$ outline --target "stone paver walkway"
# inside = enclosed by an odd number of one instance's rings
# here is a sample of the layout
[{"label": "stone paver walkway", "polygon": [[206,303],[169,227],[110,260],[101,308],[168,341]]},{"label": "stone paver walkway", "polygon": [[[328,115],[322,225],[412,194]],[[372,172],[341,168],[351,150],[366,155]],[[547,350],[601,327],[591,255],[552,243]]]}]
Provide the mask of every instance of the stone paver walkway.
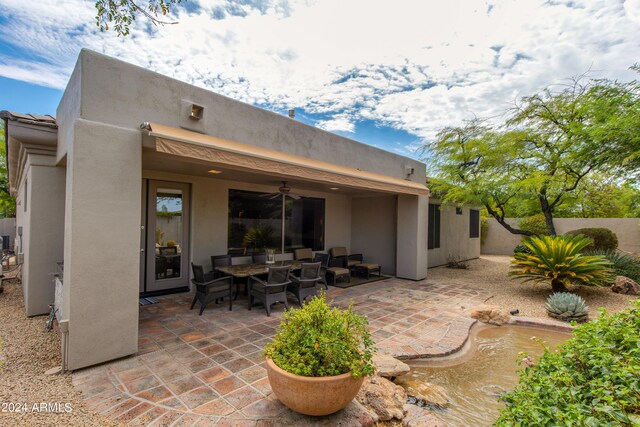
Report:
[{"label": "stone paver walkway", "polygon": [[[371,421],[367,412],[356,402],[333,416],[320,418],[306,417],[294,413],[279,403],[272,394],[261,352],[274,334],[282,316],[282,306],[276,304],[270,318],[261,306],[247,310],[246,299],[234,301],[233,311],[229,312],[226,305],[210,304],[200,317],[197,309],[189,310],[192,293],[160,297],[161,303],[140,307],[139,355],[73,373],[73,383],[82,393],[89,408],[112,418],[135,425],[175,426],[263,426],[312,424],[317,425],[368,425]],[[435,283],[428,280],[415,282],[397,279],[388,279],[347,289],[330,288],[328,295],[337,305],[346,306],[352,301],[358,313],[368,316],[371,333],[380,351],[401,358],[429,357],[453,353],[464,344],[473,321],[467,312],[489,296],[461,285]]]}]

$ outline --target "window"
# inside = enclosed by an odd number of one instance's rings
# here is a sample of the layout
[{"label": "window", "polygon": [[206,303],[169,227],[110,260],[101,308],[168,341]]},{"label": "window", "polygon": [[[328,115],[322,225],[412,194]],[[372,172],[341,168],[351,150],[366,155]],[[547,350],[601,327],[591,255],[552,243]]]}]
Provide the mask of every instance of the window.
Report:
[{"label": "window", "polygon": [[470,210],[470,232],[469,237],[472,238],[476,238],[480,237],[480,212],[477,210],[472,210],[474,209]]},{"label": "window", "polygon": [[428,219],[428,249],[440,248],[440,206],[436,204],[429,204]]},{"label": "window", "polygon": [[462,215],[463,213],[463,211],[461,207],[456,207],[456,214],[458,215]]},{"label": "window", "polygon": [[[278,195],[238,190],[229,190],[229,216],[228,249],[230,253],[246,253],[263,252],[265,248],[280,248],[282,236],[282,197]],[[292,251],[297,248],[310,248],[314,250],[324,250],[325,199],[302,197],[296,200],[286,196],[285,203],[285,228],[284,233],[285,251]]]}]

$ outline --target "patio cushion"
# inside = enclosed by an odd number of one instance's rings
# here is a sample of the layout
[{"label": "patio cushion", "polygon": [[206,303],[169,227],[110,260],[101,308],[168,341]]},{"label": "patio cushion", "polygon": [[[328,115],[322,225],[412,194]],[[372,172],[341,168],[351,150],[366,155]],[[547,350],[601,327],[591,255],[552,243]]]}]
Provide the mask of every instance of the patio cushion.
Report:
[{"label": "patio cushion", "polygon": [[346,247],[334,247],[330,249],[330,253],[331,257],[349,256],[348,255],[348,253]]},{"label": "patio cushion", "polygon": [[326,270],[330,272],[337,276],[344,275],[349,275],[350,273],[349,269],[338,267],[331,267]]},{"label": "patio cushion", "polygon": [[358,260],[348,259],[347,261],[347,265],[348,267],[352,267],[356,266],[361,265],[360,261]]},{"label": "patio cushion", "polygon": [[303,248],[299,249],[296,249],[294,252],[295,260],[309,260],[313,259],[313,253],[311,248]]},{"label": "patio cushion", "polygon": [[359,268],[371,270],[375,270],[380,268],[379,264],[367,263],[361,263],[356,265]]}]

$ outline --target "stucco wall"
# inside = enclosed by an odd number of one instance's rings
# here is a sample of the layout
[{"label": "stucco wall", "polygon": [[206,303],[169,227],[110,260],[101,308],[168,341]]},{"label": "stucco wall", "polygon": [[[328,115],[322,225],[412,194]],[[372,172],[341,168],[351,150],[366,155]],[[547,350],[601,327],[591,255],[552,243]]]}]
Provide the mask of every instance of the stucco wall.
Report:
[{"label": "stucco wall", "polygon": [[138,347],[138,304],[140,257],[141,175],[141,148],[139,132],[77,119],[67,155],[64,256],[65,268],[63,294],[63,319],[69,319],[69,369],[76,369],[135,353]]},{"label": "stucco wall", "polygon": [[[640,254],[640,219],[636,218],[555,218],[554,222],[556,229],[559,234],[582,228],[607,228],[613,231],[617,235],[619,243],[619,249],[629,252]],[[492,254],[511,255],[515,246],[520,243],[522,237],[510,233],[494,219],[490,218],[488,221],[488,231],[481,249],[483,254]],[[512,225],[517,227],[518,219],[511,218],[506,221]]]},{"label": "stucco wall", "polygon": [[397,205],[395,196],[385,196],[381,197],[370,197],[354,198],[352,202],[351,235],[352,244],[351,253],[363,253],[365,262],[379,264],[383,274],[395,275],[396,269],[396,225]]},{"label": "stucco wall", "polygon": [[[461,215],[456,214],[456,207],[452,205],[446,205],[440,207],[440,248],[428,249],[428,266],[433,267],[447,264],[450,257],[460,260],[466,260],[478,258],[481,250],[480,245],[480,238],[470,238],[470,207],[463,206]],[[431,198],[429,203],[440,204],[440,201]]]},{"label": "stucco wall", "polygon": [[396,275],[399,277],[414,280],[421,280],[427,276],[427,239],[428,197],[422,196],[398,195],[397,200],[397,211],[396,262]]},{"label": "stucco wall", "polygon": [[[46,156],[29,156],[18,192],[16,212],[17,213],[16,224],[22,227],[22,236],[17,239],[19,253],[23,253],[22,280],[26,315],[32,316],[49,313],[48,305],[53,303],[54,295],[53,278],[52,273],[56,272],[56,262],[62,261],[63,257],[64,184],[65,180],[64,168],[42,165],[48,161],[53,164],[53,158]],[[29,187],[25,193],[25,186]]]},{"label": "stucco wall", "polygon": [[[272,149],[354,168],[380,173],[402,179],[406,179],[405,164],[416,170],[410,177],[412,181],[424,183],[426,175],[426,167],[424,163],[348,139],[275,113],[249,105],[109,57],[83,49],[79,63],[82,69],[81,115],[84,119],[108,123],[131,129],[139,129],[141,122],[150,121],[174,127],[188,126],[194,123],[181,112],[181,100],[188,100],[206,108],[201,131],[208,135]],[[73,85],[65,92],[65,97],[74,98],[76,82],[72,80]],[[76,111],[70,106],[64,109],[65,115],[72,116]]]}]

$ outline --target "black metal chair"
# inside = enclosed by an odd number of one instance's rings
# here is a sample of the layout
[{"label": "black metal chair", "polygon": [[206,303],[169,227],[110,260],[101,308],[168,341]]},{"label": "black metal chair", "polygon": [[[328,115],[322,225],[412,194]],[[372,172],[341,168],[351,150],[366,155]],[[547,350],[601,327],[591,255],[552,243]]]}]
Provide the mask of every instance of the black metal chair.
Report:
[{"label": "black metal chair", "polygon": [[229,297],[229,310],[232,311],[232,300],[233,276],[226,276],[216,279],[212,273],[205,274],[202,266],[191,263],[194,277],[191,282],[196,286],[196,292],[190,310],[194,307],[196,302],[200,301],[200,310],[199,315],[201,315],[209,302],[220,299],[225,297]]},{"label": "black metal chair", "polygon": [[256,299],[264,305],[269,317],[271,312],[271,305],[277,302],[282,302],[287,310],[289,308],[287,300],[287,286],[292,282],[289,280],[290,266],[286,266],[276,267],[269,267],[267,280],[265,281],[255,276],[250,276],[248,280],[249,292],[249,300],[248,307],[250,311]]},{"label": "black metal chair", "polygon": [[302,303],[308,296],[317,294],[318,290],[315,285],[321,280],[320,274],[321,262],[316,262],[312,263],[302,263],[299,277],[291,273],[289,277],[292,282],[287,286],[287,290],[295,295],[298,301],[299,307],[302,307]]},{"label": "black metal chair", "polygon": [[344,268],[348,268],[351,272],[355,267],[357,265],[363,263],[363,254],[348,254],[346,247],[334,247],[329,250],[329,252],[331,259],[343,258],[345,263]]}]

